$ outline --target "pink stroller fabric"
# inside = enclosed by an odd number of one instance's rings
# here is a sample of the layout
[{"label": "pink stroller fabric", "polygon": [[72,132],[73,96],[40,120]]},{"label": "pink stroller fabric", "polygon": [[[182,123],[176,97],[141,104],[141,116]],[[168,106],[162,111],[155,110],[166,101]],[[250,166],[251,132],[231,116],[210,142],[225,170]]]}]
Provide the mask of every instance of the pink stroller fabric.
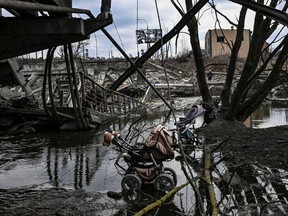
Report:
[{"label": "pink stroller fabric", "polygon": [[159,155],[157,154],[154,155],[156,160],[161,158],[161,159],[166,156],[167,159],[173,159],[174,157],[174,152],[171,146],[173,142],[172,143],[172,139],[170,135],[164,127],[162,124],[159,125],[153,129],[148,137],[145,142],[145,146],[149,147],[150,148],[154,148],[158,150],[160,154]]}]

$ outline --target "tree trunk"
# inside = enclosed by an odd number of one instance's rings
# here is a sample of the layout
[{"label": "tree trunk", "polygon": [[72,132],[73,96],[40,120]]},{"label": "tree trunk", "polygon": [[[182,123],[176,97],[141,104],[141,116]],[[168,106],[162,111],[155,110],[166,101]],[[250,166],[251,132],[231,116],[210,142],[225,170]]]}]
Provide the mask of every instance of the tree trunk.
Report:
[{"label": "tree trunk", "polygon": [[242,7],[241,12],[240,10],[239,22],[237,28],[237,33],[235,42],[233,45],[233,47],[230,60],[227,71],[227,74],[225,82],[224,87],[221,93],[222,107],[221,109],[224,111],[228,109],[230,102],[231,89],[232,83],[234,76],[237,60],[237,56],[239,52],[242,43],[245,20],[247,9],[248,8]]},{"label": "tree trunk", "polygon": [[262,28],[263,22],[263,15],[258,13],[257,13],[255,17],[255,23],[253,31],[253,34],[247,58],[239,81],[232,95],[230,105],[228,109],[225,113],[224,115],[224,119],[229,120],[233,120],[238,108],[239,103],[240,104],[242,97],[242,95],[245,90],[249,79],[255,70],[257,66],[258,62],[257,59],[259,58],[258,53],[259,55],[259,47],[261,47],[260,49],[261,51],[264,43],[265,42],[261,43],[263,36]]},{"label": "tree trunk", "polygon": [[260,88],[259,87],[255,93],[254,93],[252,97],[251,97],[240,106],[236,118],[241,121],[245,121],[249,116],[251,114],[257,109],[262,102],[267,96],[275,85],[276,81],[280,74],[283,66],[288,57],[288,36],[287,34],[284,40],[284,46],[280,53],[280,54],[271,72],[268,77]]},{"label": "tree trunk", "polygon": [[[204,62],[202,52],[200,45],[198,30],[198,23],[195,16],[191,17],[191,21],[187,23],[187,25],[190,35],[190,42],[192,47],[193,53],[194,58],[197,70],[197,79],[199,88],[202,98],[203,102],[205,102],[212,106],[214,108],[213,98],[212,97],[209,90],[206,80]],[[193,7],[192,0],[185,0],[186,4],[186,10],[188,11]]]}]

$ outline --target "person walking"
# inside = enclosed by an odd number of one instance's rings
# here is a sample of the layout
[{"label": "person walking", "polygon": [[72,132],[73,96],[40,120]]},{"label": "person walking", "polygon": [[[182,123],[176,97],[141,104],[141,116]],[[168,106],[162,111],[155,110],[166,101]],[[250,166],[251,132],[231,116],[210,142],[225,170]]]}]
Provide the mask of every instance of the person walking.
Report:
[{"label": "person walking", "polygon": [[208,75],[207,73],[208,79],[209,81],[213,79],[212,78],[213,75],[211,70],[209,70]]}]

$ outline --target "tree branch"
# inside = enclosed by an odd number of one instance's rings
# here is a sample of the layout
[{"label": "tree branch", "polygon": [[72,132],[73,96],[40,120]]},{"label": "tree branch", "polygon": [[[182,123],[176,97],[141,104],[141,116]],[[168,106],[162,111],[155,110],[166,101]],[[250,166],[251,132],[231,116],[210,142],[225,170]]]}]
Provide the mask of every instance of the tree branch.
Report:
[{"label": "tree branch", "polygon": [[148,212],[149,211],[162,204],[170,197],[189,184],[188,182],[180,186],[176,187],[163,196],[162,198],[147,206],[141,210],[136,213],[135,216],[141,216]]}]

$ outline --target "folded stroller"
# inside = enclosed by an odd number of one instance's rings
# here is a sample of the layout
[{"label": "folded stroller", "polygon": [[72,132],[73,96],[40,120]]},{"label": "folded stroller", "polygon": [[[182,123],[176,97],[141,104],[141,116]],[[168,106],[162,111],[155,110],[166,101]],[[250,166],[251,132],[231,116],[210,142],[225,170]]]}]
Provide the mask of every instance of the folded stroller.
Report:
[{"label": "folded stroller", "polygon": [[[112,143],[114,145],[118,147],[121,152],[120,157],[116,160],[115,165],[125,171],[121,184],[123,190],[130,190],[139,189],[143,183],[153,183],[156,190],[167,191],[175,187],[177,183],[177,176],[174,170],[163,165],[163,161],[169,161],[174,159],[174,151],[171,146],[172,144],[172,138],[162,125],[159,125],[153,129],[143,145],[132,145],[125,141],[118,132],[106,130],[104,133],[104,138],[103,145],[108,146]],[[121,156],[128,165],[128,169],[126,169],[118,163]]]}]

